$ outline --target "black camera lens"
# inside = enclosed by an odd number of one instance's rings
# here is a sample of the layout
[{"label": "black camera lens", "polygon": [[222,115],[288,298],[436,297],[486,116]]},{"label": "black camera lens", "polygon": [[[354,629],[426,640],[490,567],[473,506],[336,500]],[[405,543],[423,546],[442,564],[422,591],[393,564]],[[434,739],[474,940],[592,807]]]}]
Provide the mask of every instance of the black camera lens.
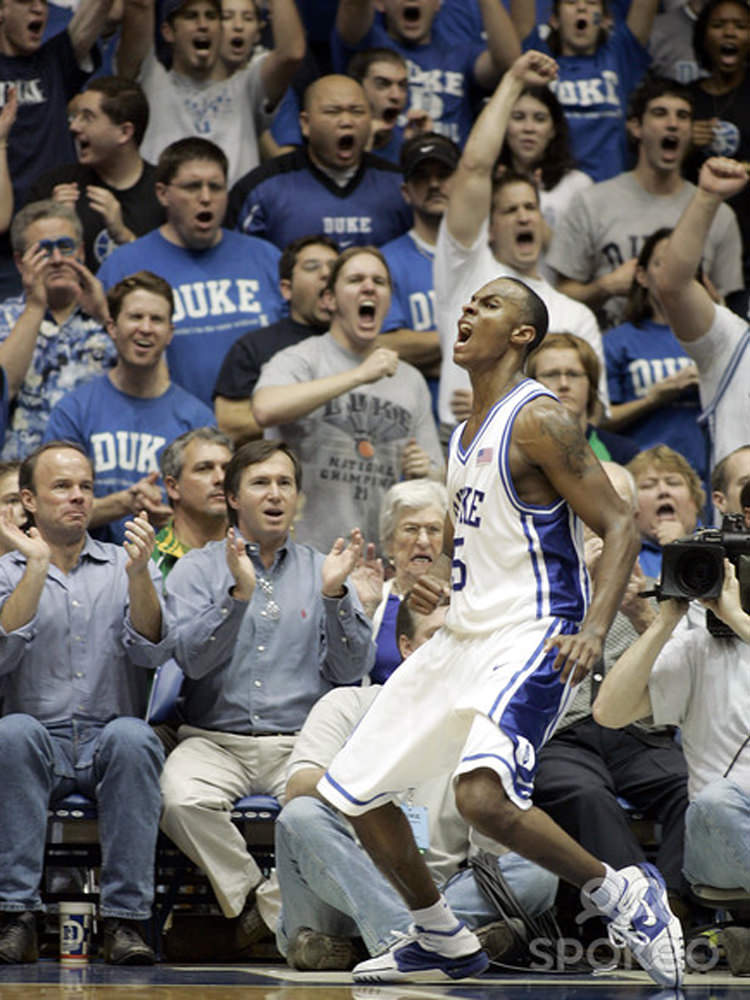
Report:
[{"label": "black camera lens", "polygon": [[679,560],[675,570],[675,578],[687,597],[699,597],[711,592],[721,581],[723,575],[721,562],[717,562],[715,555],[709,552],[704,554],[697,553],[694,551]]}]

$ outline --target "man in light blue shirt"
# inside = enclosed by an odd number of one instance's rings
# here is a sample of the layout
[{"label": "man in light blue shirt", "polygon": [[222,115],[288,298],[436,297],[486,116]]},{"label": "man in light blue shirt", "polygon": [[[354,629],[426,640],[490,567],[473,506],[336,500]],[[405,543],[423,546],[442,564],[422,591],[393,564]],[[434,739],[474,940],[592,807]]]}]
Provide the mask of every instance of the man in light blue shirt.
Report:
[{"label": "man in light blue shirt", "polygon": [[114,368],[67,393],[52,410],[42,439],[75,441],[84,448],[95,466],[95,498],[91,527],[96,538],[117,543],[123,542],[126,521],[145,508],[151,523],[158,529],[165,524],[171,513],[158,483],[160,456],[168,442],[195,428],[214,425],[213,411],[172,380],[164,355],[173,336],[172,316],[175,302],[169,282],[149,271],[143,269],[120,280],[107,294],[110,317],[106,327],[118,353]]},{"label": "man in light blue shirt", "polygon": [[175,637],[175,657],[187,677],[183,686],[185,723],[178,731],[179,744],[169,757],[162,776],[162,828],[184,853],[205,870],[226,918],[238,917],[233,946],[239,952],[251,944],[255,917],[255,891],[263,879],[231,817],[231,807],[238,797],[253,793],[284,794],[287,762],[297,734],[314,702],[337,684],[353,684],[369,672],[374,660],[371,626],[347,577],[361,557],[364,543],[360,529],[352,530],[349,542],[337,538],[327,556],[290,538],[290,530],[297,513],[301,475],[299,460],[282,441],[257,440],[240,447],[226,467],[225,488],[230,526],[226,542],[211,542],[182,556],[166,580],[167,606]]},{"label": "man in light blue shirt", "polygon": [[144,721],[148,672],[170,654],[159,596],[159,572],[150,559],[155,534],[143,513],[128,523],[123,547],[96,542],[87,533],[93,502],[93,468],[80,447],[59,440],[40,447],[22,463],[19,475],[20,497],[34,525],[25,532],[14,524],[8,512],[0,512],[0,539],[8,552],[0,561],[0,674],[3,684],[3,717],[0,721],[0,752],[5,774],[0,814],[0,918],[0,963],[31,962],[38,956],[34,911],[42,910],[40,891],[49,804],[77,791],[96,799],[102,852],[100,914],[103,919],[104,960],[114,964],[152,964],[155,956],[140,934],[139,922],[150,917],[153,894],[153,867],[160,803],[158,778],[164,756],[158,738]]}]

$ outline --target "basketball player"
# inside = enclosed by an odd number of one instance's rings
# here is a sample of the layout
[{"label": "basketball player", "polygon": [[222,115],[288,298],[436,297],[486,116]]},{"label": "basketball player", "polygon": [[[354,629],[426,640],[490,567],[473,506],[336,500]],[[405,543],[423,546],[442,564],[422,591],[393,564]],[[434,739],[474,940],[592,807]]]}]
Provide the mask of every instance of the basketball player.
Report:
[{"label": "basketball player", "polygon": [[[452,595],[445,626],[398,669],[317,786],[322,796],[350,818],[365,848],[403,895],[413,915],[412,933],[388,951],[355,967],[353,975],[359,981],[409,981],[462,978],[480,973],[489,963],[475,936],[454,916],[436,889],[417,848],[405,813],[396,806],[398,795],[432,775],[453,770],[457,808],[470,826],[585,890],[589,904],[611,917],[610,936],[616,946],[627,944],[657,982],[674,987],[681,981],[683,961],[681,927],[669,909],[663,879],[651,865],[615,871],[591,856],[531,802],[536,755],[567,706],[574,686],[602,656],[602,644],[639,547],[632,516],[615,492],[581,432],[554,395],[522,374],[523,359],[547,332],[547,309],[535,293],[516,278],[498,278],[482,287],[463,308],[453,358],[469,371],[474,395],[474,411],[452,436],[447,484],[452,503],[453,551]],[[584,564],[579,516],[604,540],[602,562],[592,598]]]}]

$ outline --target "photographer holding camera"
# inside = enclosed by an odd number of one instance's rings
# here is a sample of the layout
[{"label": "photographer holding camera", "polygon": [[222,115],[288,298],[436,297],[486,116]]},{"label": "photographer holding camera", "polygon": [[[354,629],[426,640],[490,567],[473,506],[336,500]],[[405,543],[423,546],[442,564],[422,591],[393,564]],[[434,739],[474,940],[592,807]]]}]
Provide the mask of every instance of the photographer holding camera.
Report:
[{"label": "photographer holding camera", "polygon": [[[719,639],[702,625],[696,626],[687,620],[678,628],[690,602],[670,597],[661,601],[656,619],[611,668],[603,682],[593,708],[594,718],[604,727],[619,728],[651,715],[657,724],[679,724],[688,768],[689,805],[686,816],[684,872],[690,883],[750,891],[750,639],[750,616],[743,610],[735,566],[726,558],[723,563],[723,581],[718,598],[701,600],[734,634]],[[750,489],[743,489],[739,503],[750,502]],[[743,931],[750,944],[750,927]]]}]

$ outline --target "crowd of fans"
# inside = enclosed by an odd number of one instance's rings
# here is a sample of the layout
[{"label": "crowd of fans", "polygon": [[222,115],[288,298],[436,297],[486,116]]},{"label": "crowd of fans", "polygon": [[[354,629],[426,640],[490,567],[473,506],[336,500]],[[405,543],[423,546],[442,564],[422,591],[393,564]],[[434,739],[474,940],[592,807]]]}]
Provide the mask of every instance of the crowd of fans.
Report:
[{"label": "crowd of fans", "polygon": [[[727,717],[721,754],[706,762],[704,730],[665,685],[617,702],[636,671],[634,648],[652,664],[671,634],[703,623],[637,596],[659,578],[664,544],[750,508],[749,281],[750,5],[746,0],[133,0],[0,0],[0,548],[0,741],[11,777],[0,804],[0,962],[34,961],[47,803],[77,788],[97,796],[103,840],[101,903],[106,961],[147,964],[155,958],[140,929],[154,899],[150,861],[158,825],[205,871],[232,930],[224,956],[240,957],[271,932],[291,964],[303,969],[346,968],[408,928],[408,914],[330,806],[311,800],[317,779],[388,677],[440,622],[408,611],[407,595],[425,573],[444,580],[445,446],[474,405],[468,377],[452,360],[463,306],[483,283],[501,276],[526,282],[548,306],[550,333],[525,366],[570,412],[636,518],[643,546],[605,647],[604,671],[628,654],[592,712],[600,679],[582,684],[570,713],[539,759],[537,802],[592,853],[618,868],[644,859],[618,795],[662,825],[659,856],[673,907],[688,927],[698,922],[686,878],[750,891],[750,863],[709,866],[691,800],[710,812],[712,779],[735,767],[727,829],[750,824],[749,765],[733,758],[750,705],[748,681],[711,700]],[[476,850],[443,787],[416,790],[437,883],[454,877]],[[264,878],[229,819],[233,800],[252,791],[288,800],[278,825],[279,880]],[[526,932],[485,905],[472,877],[446,889],[457,911],[494,956],[517,955]],[[547,872],[494,844],[499,871],[532,919],[551,905],[558,885]],[[169,656],[186,676],[172,726],[156,733],[144,720],[150,669]],[[338,886],[309,869],[314,838],[326,845]],[[714,607],[745,644],[746,626],[736,603]],[[560,889],[557,914],[575,934],[574,905]],[[674,731],[688,719],[687,766]],[[599,547],[587,540],[588,568],[595,577]],[[750,932],[734,946],[750,955]]]}]

